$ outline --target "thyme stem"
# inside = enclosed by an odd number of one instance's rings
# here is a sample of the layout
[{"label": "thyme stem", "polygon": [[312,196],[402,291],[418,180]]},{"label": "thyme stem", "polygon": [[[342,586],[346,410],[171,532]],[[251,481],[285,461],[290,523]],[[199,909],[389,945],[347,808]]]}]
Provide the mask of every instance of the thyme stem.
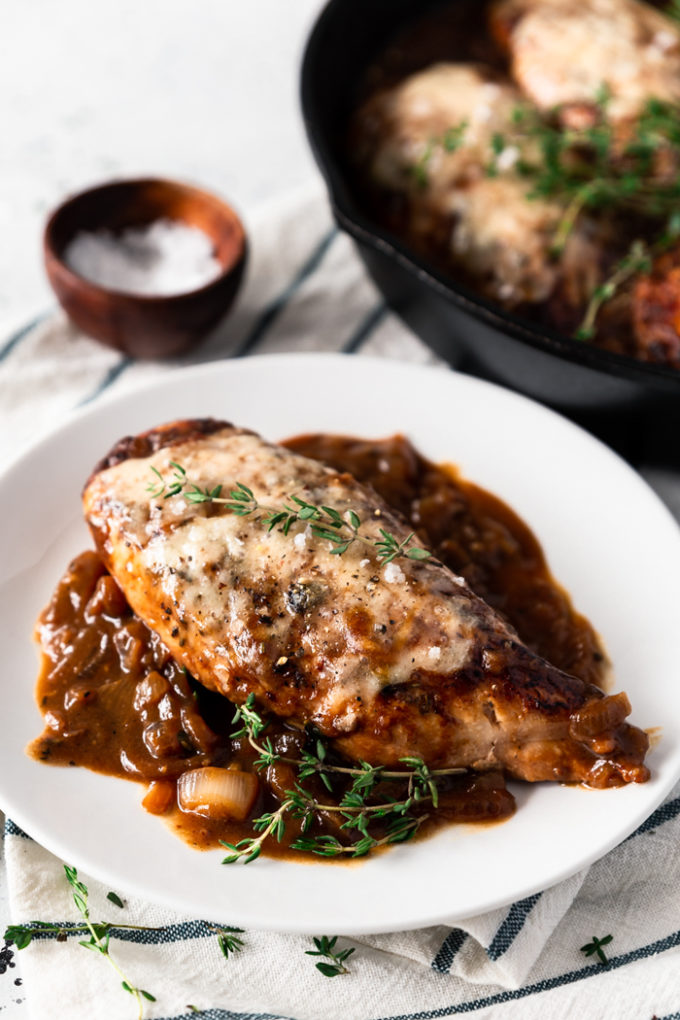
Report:
[{"label": "thyme stem", "polygon": [[284,816],[293,806],[292,798],[286,798],[275,812],[263,816],[253,823],[256,828],[260,822],[264,826],[259,836],[255,838],[242,840],[234,845],[220,839],[220,844],[229,850],[230,854],[222,860],[224,864],[231,863],[243,859],[246,865],[259,857],[264,841],[271,835],[275,835],[280,842],[284,831]]},{"label": "thyme stem", "polygon": [[395,838],[395,832],[390,833],[382,838],[371,840],[370,847],[357,853],[357,844],[344,845],[333,837],[321,837],[317,840],[306,840],[305,837],[301,837],[291,844],[292,849],[311,852],[317,855],[332,857],[348,854],[354,857],[361,856],[370,851],[407,839],[412,838],[420,827],[430,817],[429,813],[404,820],[403,831],[396,834],[399,838]]},{"label": "thyme stem", "polygon": [[593,182],[586,184],[575,193],[560,220],[551,245],[551,255],[556,256],[561,254],[580,214],[587,202],[589,194],[593,191]]},{"label": "thyme stem", "polygon": [[[349,776],[359,776],[365,774],[365,769],[347,766],[341,766],[319,762],[316,771],[328,771]],[[388,770],[380,769],[380,779],[408,780],[415,774],[406,770]],[[252,735],[248,733],[248,740],[250,744],[260,755],[263,760],[256,764],[267,765],[273,753],[256,741]],[[430,770],[430,775],[437,777],[468,773],[468,768],[455,768]],[[278,761],[294,766],[308,766],[311,762],[276,754],[272,756]]]},{"label": "thyme stem", "polygon": [[603,304],[611,299],[616,293],[623,283],[639,272],[649,268],[651,259],[649,250],[643,241],[635,240],[628,253],[615,267],[610,277],[593,292],[589,301],[582,322],[573,336],[578,340],[588,340],[594,335],[597,316]]}]

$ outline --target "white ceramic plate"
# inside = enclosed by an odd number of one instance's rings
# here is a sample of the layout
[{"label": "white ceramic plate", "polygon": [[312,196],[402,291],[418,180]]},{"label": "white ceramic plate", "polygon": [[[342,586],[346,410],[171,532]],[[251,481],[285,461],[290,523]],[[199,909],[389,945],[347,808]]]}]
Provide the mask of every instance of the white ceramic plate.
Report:
[{"label": "white ceramic plate", "polygon": [[[99,405],[74,418],[23,456],[0,478],[0,622],[3,656],[0,726],[0,803],[8,815],[49,850],[117,890],[144,896],[194,916],[276,930],[349,934],[398,930],[455,920],[508,903],[559,881],[598,858],[629,834],[658,804],[680,775],[680,627],[680,536],[673,518],[632,469],[596,440],[541,406],[494,386],[447,371],[377,360],[329,355],[283,355],[214,364],[175,373],[156,385]],[[396,847],[387,854],[346,865],[321,862],[293,863],[262,859],[249,866],[221,866],[222,852],[194,852],[139,806],[142,786],[76,769],[46,767],[27,758],[23,748],[43,727],[33,694],[38,658],[31,627],[70,557],[90,544],[80,511],[79,492],[92,467],[117,439],[175,418],[210,415],[227,419],[277,439],[309,430],[382,437],[401,431],[430,459],[457,463],[465,475],[504,499],[530,524],[542,542],[555,574],[603,636],[616,670],[615,689],[626,689],[634,706],[633,721],[643,727],[662,726],[662,738],[649,757],[653,777],[647,784],[597,792],[548,784],[515,788],[519,808],[511,820],[493,827],[454,826],[423,842]]]}]

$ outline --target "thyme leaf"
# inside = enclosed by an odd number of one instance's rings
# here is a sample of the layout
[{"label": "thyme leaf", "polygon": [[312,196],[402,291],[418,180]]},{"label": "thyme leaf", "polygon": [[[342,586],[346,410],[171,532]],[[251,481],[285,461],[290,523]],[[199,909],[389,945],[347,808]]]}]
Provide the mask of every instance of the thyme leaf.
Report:
[{"label": "thyme leaf", "polygon": [[243,949],[244,941],[237,936],[244,933],[244,929],[231,926],[220,926],[216,929],[218,936],[218,944],[223,955],[227,960],[231,953],[239,952]]},{"label": "thyme leaf", "polygon": [[323,957],[331,963],[317,962],[316,967],[325,977],[332,977],[349,973],[348,969],[344,966],[345,962],[355,951],[355,947],[348,948],[336,951],[337,935],[330,938],[326,936],[312,938],[316,949],[306,951],[306,955],[317,957]]},{"label": "thyme leaf", "polygon": [[409,168],[418,188],[422,190],[426,189],[429,183],[429,170],[430,164],[436,152],[453,153],[463,145],[465,140],[465,133],[468,127],[468,120],[463,120],[458,124],[450,127],[440,136],[433,136],[428,140],[416,162]]},{"label": "thyme leaf", "polygon": [[609,961],[602,947],[611,943],[614,935],[610,934],[601,938],[593,936],[592,941],[579,948],[587,957],[596,955],[603,965],[607,965]]}]

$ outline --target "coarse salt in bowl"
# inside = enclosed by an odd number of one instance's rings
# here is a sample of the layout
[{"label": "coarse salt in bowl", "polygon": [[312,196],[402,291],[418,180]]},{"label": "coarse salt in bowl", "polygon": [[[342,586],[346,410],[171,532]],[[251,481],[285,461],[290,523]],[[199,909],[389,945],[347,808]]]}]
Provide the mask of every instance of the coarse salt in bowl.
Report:
[{"label": "coarse salt in bowl", "polygon": [[133,294],[152,296],[168,296],[198,289],[221,275],[223,267],[215,256],[212,241],[200,228],[162,217],[145,226],[127,228],[117,235],[108,230],[80,231],[66,247],[63,257],[69,268],[86,279],[107,289]]},{"label": "coarse salt in bowl", "polygon": [[211,194],[185,184],[157,178],[114,181],[80,193],[61,204],[49,218],[44,235],[44,252],[47,275],[60,303],[76,326],[90,336],[133,357],[156,358],[178,355],[201,341],[224,317],[236,296],[247,258],[246,234],[239,218],[230,206]]}]

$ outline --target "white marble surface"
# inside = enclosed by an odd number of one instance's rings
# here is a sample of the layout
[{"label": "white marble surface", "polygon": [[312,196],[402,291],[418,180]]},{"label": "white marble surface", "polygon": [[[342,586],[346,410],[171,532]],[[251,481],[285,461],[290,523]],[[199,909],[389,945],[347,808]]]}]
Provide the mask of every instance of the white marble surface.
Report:
[{"label": "white marble surface", "polygon": [[0,11],[0,340],[53,301],[43,276],[40,250],[42,229],[47,212],[67,194],[94,183],[119,175],[159,174],[196,182],[228,198],[244,213],[263,200],[311,181],[317,175],[305,140],[298,103],[298,71],[303,44],[322,0],[107,0],[1,0]]},{"label": "white marble surface", "polygon": [[[41,234],[47,213],[67,194],[117,175],[158,174],[191,181],[227,197],[245,215],[262,201],[312,182],[317,175],[305,140],[298,103],[298,73],[302,46],[322,0],[91,0],[1,0],[0,13],[0,343],[15,329],[54,303],[41,268]],[[21,1019],[28,1016],[20,975],[20,957],[17,966],[0,975],[0,1017]],[[4,932],[8,913],[0,855],[0,924]]]}]

